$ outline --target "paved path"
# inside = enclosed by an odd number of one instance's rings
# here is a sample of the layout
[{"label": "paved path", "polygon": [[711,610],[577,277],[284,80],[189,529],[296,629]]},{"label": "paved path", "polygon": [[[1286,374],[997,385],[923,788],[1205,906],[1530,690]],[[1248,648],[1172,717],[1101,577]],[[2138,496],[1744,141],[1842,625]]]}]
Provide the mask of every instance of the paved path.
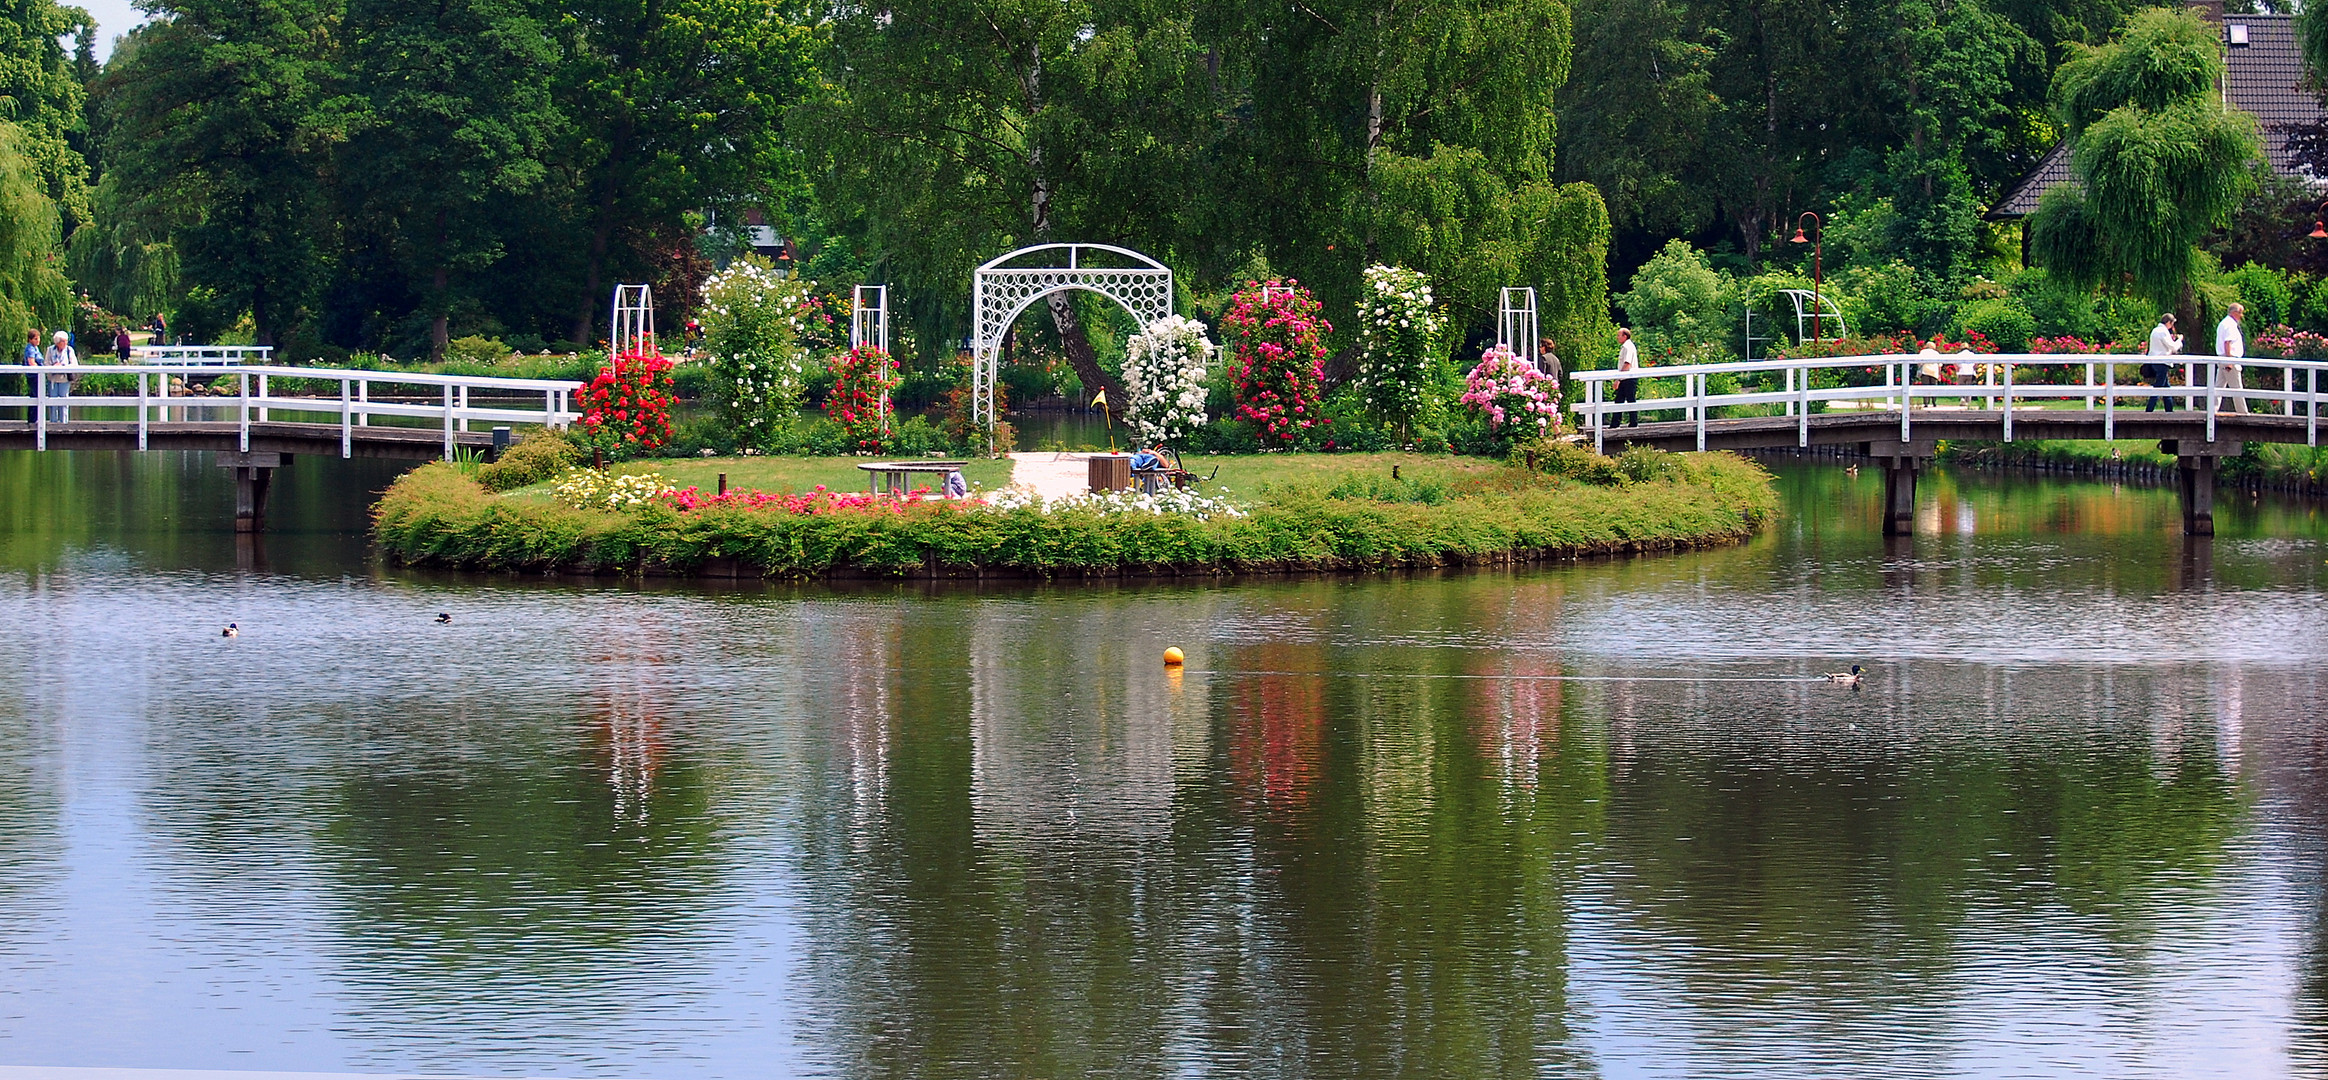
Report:
[{"label": "paved path", "polygon": [[1025,488],[1049,500],[1081,494],[1089,489],[1088,454],[1044,452],[1020,452],[1007,455],[1013,461],[1012,486]]}]

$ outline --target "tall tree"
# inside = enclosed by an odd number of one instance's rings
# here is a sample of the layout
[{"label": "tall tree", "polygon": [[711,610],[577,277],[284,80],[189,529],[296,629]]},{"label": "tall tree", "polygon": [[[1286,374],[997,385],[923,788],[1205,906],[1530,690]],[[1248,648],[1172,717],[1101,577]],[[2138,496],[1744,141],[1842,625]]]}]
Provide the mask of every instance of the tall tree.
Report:
[{"label": "tall tree", "polygon": [[27,330],[62,325],[68,317],[70,301],[69,288],[57,265],[60,220],[57,208],[44,192],[40,171],[21,148],[27,139],[16,125],[0,119],[0,341],[8,346],[7,362],[15,363]]},{"label": "tall tree", "polygon": [[346,137],[337,162],[345,201],[420,282],[432,356],[441,354],[448,341],[456,274],[483,269],[502,256],[507,237],[500,224],[510,202],[536,193],[547,179],[543,153],[562,122],[551,98],[548,76],[555,54],[540,14],[528,0],[350,0],[341,28],[347,92],[331,103]]},{"label": "tall tree", "polygon": [[68,34],[87,34],[94,26],[85,10],[46,0],[0,0],[0,118],[16,125],[17,154],[29,165],[44,194],[62,210],[68,228],[88,219],[88,166],[74,142],[84,129],[85,89],[59,39]]},{"label": "tall tree", "polygon": [[[1169,256],[1189,212],[1190,180],[1209,129],[1204,54],[1195,43],[1190,13],[1161,0],[908,0],[847,13],[833,25],[829,92],[798,115],[799,135],[815,149],[820,187],[834,220],[852,221],[899,285],[926,296],[965,295],[973,266],[1016,245],[1054,241],[1108,241]],[[1057,295],[1048,311],[1085,386],[1110,386],[1065,295]],[[930,309],[912,308],[927,347],[959,338],[966,311],[952,302]]]},{"label": "tall tree", "polygon": [[2154,8],[2133,16],[2122,39],[2106,47],[2082,49],[2057,72],[2054,85],[2059,118],[2075,140],[2071,163],[2083,186],[2065,185],[2048,192],[2031,224],[2032,251],[2051,272],[2073,282],[2096,284],[2125,276],[2139,295],[2191,313],[2190,287],[2201,239],[2222,226],[2252,187],[2261,150],[2252,119],[2227,107],[2215,90],[2223,63],[2214,30],[2191,13]]},{"label": "tall tree", "polygon": [[331,131],[317,123],[317,109],[329,92],[332,27],[340,14],[335,0],[161,0],[154,9],[157,19],[137,35],[137,47],[114,60],[99,83],[113,124],[107,141],[108,180],[117,181],[121,214],[148,223],[145,239],[166,233],[178,254],[184,280],[224,313],[250,313],[258,342],[272,345],[311,299],[333,233],[318,172]]},{"label": "tall tree", "polygon": [[567,121],[550,161],[568,179],[585,242],[583,283],[574,302],[570,339],[586,343],[594,337],[595,316],[606,302],[607,275],[623,254],[616,245],[625,237],[687,237],[686,212],[710,209],[718,220],[738,222],[748,207],[777,207],[803,180],[783,137],[782,115],[815,83],[816,40],[813,27],[773,5],[747,0],[579,0],[556,28],[561,55],[553,91]]}]

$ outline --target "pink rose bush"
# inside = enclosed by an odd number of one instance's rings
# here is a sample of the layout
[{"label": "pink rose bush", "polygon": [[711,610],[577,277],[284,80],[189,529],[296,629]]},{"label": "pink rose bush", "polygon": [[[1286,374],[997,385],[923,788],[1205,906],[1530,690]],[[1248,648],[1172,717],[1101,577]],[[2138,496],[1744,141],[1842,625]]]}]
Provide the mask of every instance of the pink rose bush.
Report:
[{"label": "pink rose bush", "polygon": [[1556,428],[1558,412],[1555,380],[1512,353],[1508,346],[1498,345],[1489,349],[1466,377],[1466,390],[1458,400],[1484,414],[1492,430],[1507,441],[1542,434]]},{"label": "pink rose bush", "polygon": [[1322,378],[1326,351],[1322,339],[1333,328],[1319,316],[1323,308],[1310,292],[1290,280],[1249,283],[1232,297],[1230,308],[1219,322],[1232,354],[1230,372],[1238,415],[1259,425],[1264,443],[1279,447],[1293,445],[1304,432],[1329,423],[1322,409]]}]

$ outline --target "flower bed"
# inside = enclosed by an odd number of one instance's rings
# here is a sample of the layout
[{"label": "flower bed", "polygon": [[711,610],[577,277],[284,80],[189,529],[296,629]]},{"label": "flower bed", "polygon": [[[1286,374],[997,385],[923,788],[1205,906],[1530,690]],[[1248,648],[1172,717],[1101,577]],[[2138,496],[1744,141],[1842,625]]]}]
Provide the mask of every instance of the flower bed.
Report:
[{"label": "flower bed", "polygon": [[1735,542],[1769,519],[1778,505],[1767,472],[1730,454],[1674,456],[1670,467],[1629,480],[1616,468],[1596,484],[1496,466],[1497,485],[1435,501],[1369,485],[1298,487],[1248,507],[1219,509],[1120,495],[1036,505],[987,505],[941,500],[855,505],[810,494],[805,511],[752,498],[655,498],[628,510],[577,509],[551,501],[493,495],[450,466],[430,464],[401,477],[374,509],[375,532],[388,554],[407,563],[483,570],[642,573],[732,573],[771,577],[886,576],[890,577],[1194,575],[1328,571],[1514,563]]}]

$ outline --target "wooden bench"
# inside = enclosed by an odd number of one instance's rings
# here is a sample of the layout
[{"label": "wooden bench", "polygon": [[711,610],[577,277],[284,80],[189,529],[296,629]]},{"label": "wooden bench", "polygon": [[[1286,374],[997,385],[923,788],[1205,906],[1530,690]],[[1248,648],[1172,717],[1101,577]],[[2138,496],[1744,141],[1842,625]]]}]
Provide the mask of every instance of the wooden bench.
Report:
[{"label": "wooden bench", "polygon": [[868,472],[871,483],[871,491],[876,494],[886,493],[894,497],[902,498],[911,492],[911,483],[915,474],[933,474],[939,477],[942,490],[944,475],[958,472],[967,464],[966,460],[947,461],[927,460],[859,463],[857,467]]}]

